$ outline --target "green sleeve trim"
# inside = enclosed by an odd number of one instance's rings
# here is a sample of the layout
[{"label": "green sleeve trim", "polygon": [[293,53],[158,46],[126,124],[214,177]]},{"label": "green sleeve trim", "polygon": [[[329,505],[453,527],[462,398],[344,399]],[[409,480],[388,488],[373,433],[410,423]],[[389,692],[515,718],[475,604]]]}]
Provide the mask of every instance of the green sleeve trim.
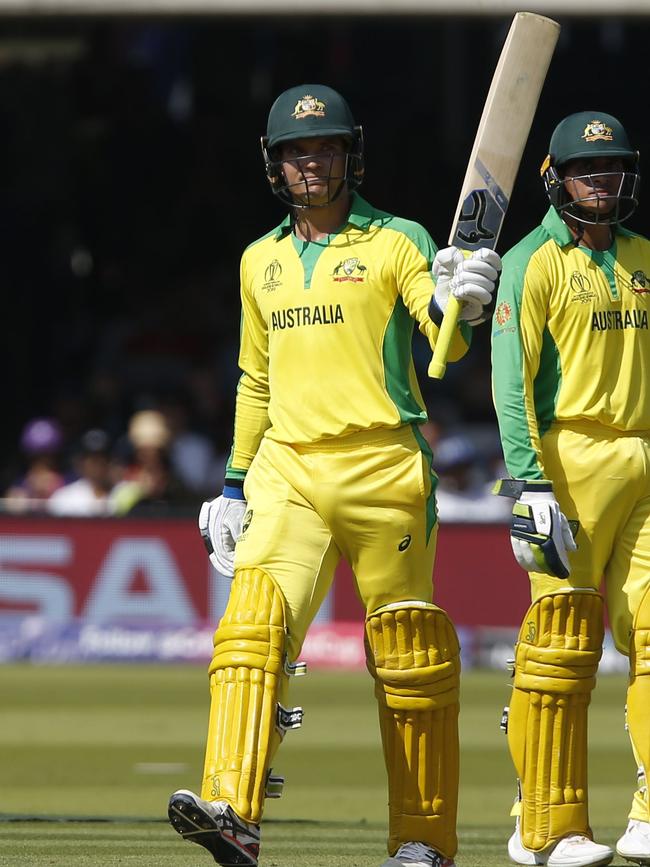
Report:
[{"label": "green sleeve trim", "polygon": [[[523,239],[504,256],[495,314],[492,321],[492,352],[493,394],[505,462],[510,475],[516,478],[544,478],[525,412],[526,399],[521,338],[521,311],[526,273],[533,255],[546,243],[550,243],[548,230],[540,226]],[[552,386],[553,398],[549,406],[545,408],[542,389],[549,386],[545,379],[549,376],[552,348],[548,342],[551,338],[545,334],[540,369],[542,376],[537,387],[537,376],[532,398],[538,419],[541,410],[546,418],[550,406],[555,406],[556,388]]]},{"label": "green sleeve trim", "polygon": [[401,297],[397,297],[385,334],[382,349],[386,389],[398,412],[401,423],[426,422],[426,411],[419,403],[413,391],[413,384],[417,382],[412,355],[412,340],[415,323]]},{"label": "green sleeve trim", "polygon": [[562,382],[562,375],[559,351],[556,344],[547,328],[543,332],[539,369],[534,382],[534,404],[540,438],[546,433],[556,418],[556,409]]},{"label": "green sleeve trim", "polygon": [[431,481],[431,490],[426,502],[426,542],[428,543],[433,529],[437,521],[436,497],[435,496],[438,482],[438,478],[433,469],[433,454],[429,444],[415,423],[412,427],[414,435],[422,452],[426,462]]},{"label": "green sleeve trim", "polygon": [[402,218],[386,214],[382,215],[387,218],[382,228],[389,228],[402,233],[411,241],[426,260],[430,269],[438,249],[427,230],[418,223]]}]

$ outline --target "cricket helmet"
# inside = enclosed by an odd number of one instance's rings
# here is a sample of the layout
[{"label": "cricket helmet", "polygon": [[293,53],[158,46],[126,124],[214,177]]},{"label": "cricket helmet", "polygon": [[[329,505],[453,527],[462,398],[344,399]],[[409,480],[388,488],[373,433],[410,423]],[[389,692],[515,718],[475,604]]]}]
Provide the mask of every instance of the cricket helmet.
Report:
[{"label": "cricket helmet", "polygon": [[[318,84],[306,84],[290,88],[278,96],[269,112],[266,135],[262,136],[261,143],[267,176],[272,190],[285,204],[300,208],[315,207],[311,202],[298,202],[294,197],[282,170],[282,162],[279,158],[279,144],[297,139],[337,136],[343,138],[347,145],[344,171],[340,177],[340,183],[323,207],[338,198],[344,189],[353,190],[361,184],[364,174],[362,127],[356,125],[349,105],[338,92],[327,86]],[[339,176],[330,175],[330,179],[337,180]]]},{"label": "cricket helmet", "polygon": [[[608,113],[584,111],[567,116],[557,125],[551,137],[548,154],[543,163],[540,170],[550,202],[560,212],[568,213],[580,222],[618,224],[629,218],[638,205],[638,190],[640,181],[638,152],[631,147],[626,131],[620,121]],[[582,202],[602,199],[597,194],[579,199],[572,199],[567,192],[564,183],[567,176],[560,169],[572,160],[599,157],[621,158],[624,166],[624,172],[611,172],[621,177],[617,194],[606,197],[615,201],[612,208],[605,212],[588,210],[580,206]],[[578,176],[588,185],[595,187],[592,177],[603,172]]]}]

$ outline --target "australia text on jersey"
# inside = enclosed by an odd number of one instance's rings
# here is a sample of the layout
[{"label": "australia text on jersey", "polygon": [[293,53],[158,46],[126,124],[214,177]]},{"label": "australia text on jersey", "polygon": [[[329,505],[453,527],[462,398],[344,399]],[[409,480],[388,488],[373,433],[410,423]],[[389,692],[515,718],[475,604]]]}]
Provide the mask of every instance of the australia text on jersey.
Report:
[{"label": "australia text on jersey", "polygon": [[615,310],[597,311],[592,314],[592,331],[620,330],[629,328],[636,329],[648,329],[648,320],[647,311],[634,309],[623,311]]},{"label": "australia text on jersey", "polygon": [[344,322],[343,310],[340,304],[323,304],[312,306],[298,306],[279,310],[271,312],[271,327],[272,331],[311,325],[330,325]]}]

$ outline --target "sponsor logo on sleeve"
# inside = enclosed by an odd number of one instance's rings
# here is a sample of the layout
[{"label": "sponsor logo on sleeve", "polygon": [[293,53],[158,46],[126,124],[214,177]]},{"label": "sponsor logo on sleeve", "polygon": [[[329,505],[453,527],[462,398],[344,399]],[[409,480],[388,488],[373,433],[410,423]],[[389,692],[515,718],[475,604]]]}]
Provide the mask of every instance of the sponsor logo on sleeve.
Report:
[{"label": "sponsor logo on sleeve", "polygon": [[493,330],[493,336],[495,338],[507,333],[515,333],[517,329],[513,320],[512,307],[508,302],[502,301],[497,307],[494,314],[494,321],[498,327]]}]

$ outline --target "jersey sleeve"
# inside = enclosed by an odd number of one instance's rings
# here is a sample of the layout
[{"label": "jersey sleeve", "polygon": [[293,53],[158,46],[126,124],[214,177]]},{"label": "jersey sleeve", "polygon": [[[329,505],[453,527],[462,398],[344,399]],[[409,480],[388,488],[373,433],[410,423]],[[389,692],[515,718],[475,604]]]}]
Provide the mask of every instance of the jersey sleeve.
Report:
[{"label": "jersey sleeve", "polygon": [[[433,350],[439,333],[439,326],[433,322],[429,314],[429,306],[435,287],[431,269],[437,248],[427,231],[417,224],[410,224],[402,239],[396,259],[397,282],[400,293],[411,315],[418,323],[420,331],[426,336]],[[465,322],[459,322],[450,346],[448,361],[457,361],[465,355],[471,342],[471,327]]]},{"label": "jersey sleeve", "polygon": [[544,378],[537,381],[544,344],[549,291],[548,280],[541,268],[533,264],[528,256],[517,252],[516,248],[504,257],[492,330],[492,383],[494,401],[506,466],[512,478],[529,479],[545,478],[536,400],[546,397],[538,393]]},{"label": "jersey sleeve", "polygon": [[268,410],[269,404],[268,349],[268,329],[254,298],[246,270],[246,254],[243,255],[240,268],[241,302],[242,306],[240,332],[239,368],[242,372],[238,385],[236,398],[233,443],[226,469],[227,481],[243,480],[259,446],[264,433],[270,425]]}]

